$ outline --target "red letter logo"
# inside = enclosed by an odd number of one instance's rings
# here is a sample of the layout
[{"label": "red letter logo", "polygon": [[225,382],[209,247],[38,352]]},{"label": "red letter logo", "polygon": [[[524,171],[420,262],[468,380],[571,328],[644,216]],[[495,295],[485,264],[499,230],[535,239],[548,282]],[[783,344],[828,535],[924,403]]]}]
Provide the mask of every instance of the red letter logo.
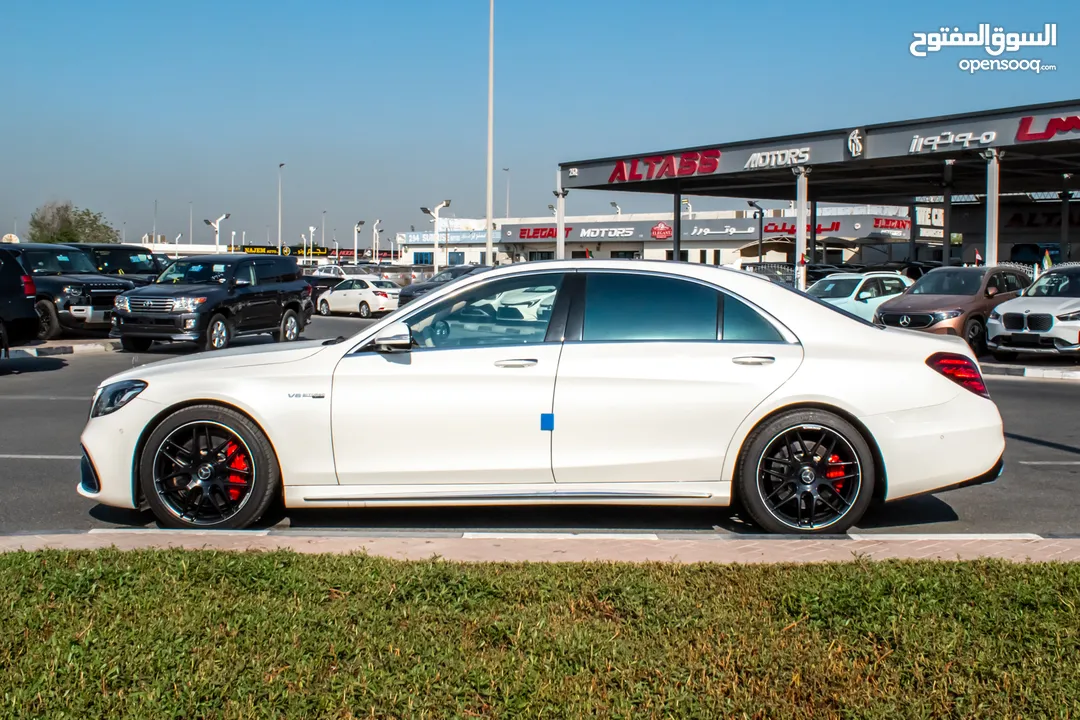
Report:
[{"label": "red letter logo", "polygon": [[718,162],[721,155],[721,151],[714,149],[701,151],[701,158],[698,164],[697,174],[710,174],[715,173],[718,169]]},{"label": "red letter logo", "polygon": [[625,182],[627,179],[626,163],[623,161],[618,161],[609,178],[608,183]]},{"label": "red letter logo", "polygon": [[1029,116],[1021,119],[1015,140],[1022,142],[1031,141],[1050,140],[1056,135],[1074,131],[1080,131],[1080,117],[1072,116],[1061,118],[1050,118],[1044,131],[1032,133],[1031,128],[1034,118]]}]

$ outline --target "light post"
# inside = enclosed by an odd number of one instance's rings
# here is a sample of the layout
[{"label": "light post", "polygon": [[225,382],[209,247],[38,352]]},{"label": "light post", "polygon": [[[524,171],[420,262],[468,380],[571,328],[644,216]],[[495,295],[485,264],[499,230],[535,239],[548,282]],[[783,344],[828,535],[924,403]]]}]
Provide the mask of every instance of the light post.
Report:
[{"label": "light post", "polygon": [[376,264],[378,264],[380,260],[380,230],[379,226],[382,220],[376,219],[372,226],[373,234],[373,241],[372,245],[373,253],[373,258]]},{"label": "light post", "polygon": [[245,230],[243,231],[242,232],[242,247],[246,247],[246,230]]},{"label": "light post", "polygon": [[232,252],[235,246],[235,239],[236,231],[231,231],[230,241],[229,252]]},{"label": "light post", "polygon": [[154,205],[154,214],[153,233],[153,237],[152,244],[157,242],[156,228],[157,218],[158,202],[155,198]]},{"label": "light post", "polygon": [[557,214],[556,208],[554,204],[549,204],[548,207],[549,211],[551,212],[553,216]]},{"label": "light post", "polygon": [[759,263],[763,262],[763,223],[764,211],[756,201],[747,201],[749,206],[755,209],[755,216],[758,220],[758,261]]},{"label": "light post", "polygon": [[314,233],[317,227],[313,226],[309,226],[309,236],[307,250],[307,260],[310,264],[311,257],[314,241]]},{"label": "light post", "polygon": [[621,207],[615,202],[613,201],[609,204],[615,209],[615,213],[617,216],[621,215]]},{"label": "light post", "polygon": [[335,250],[335,259],[339,264],[340,262],[339,251],[339,247],[338,243],[335,238],[333,242]]},{"label": "light post", "polygon": [[[124,221],[122,225],[122,243],[126,243],[126,221]],[[16,235],[17,233],[17,228],[16,230]]]},{"label": "light post", "polygon": [[689,199],[683,198],[681,201],[682,206],[685,208],[685,212],[688,217],[692,219],[692,206]]},{"label": "light post", "polygon": [[278,170],[278,229],[277,236],[278,254],[280,255],[282,251],[282,170],[285,165],[284,163],[279,163]]},{"label": "light post", "polygon": [[[433,250],[433,272],[437,274],[439,270],[438,249],[439,214],[441,209],[449,206],[451,201],[447,199],[438,204],[433,210],[426,207],[421,207],[421,211],[426,214],[432,216],[434,225],[433,230],[434,243]],[[490,251],[491,247],[491,216],[491,205],[490,182],[489,185],[488,220],[488,264],[491,263]]]},{"label": "light post", "polygon": [[219,251],[220,223],[230,217],[230,213],[225,213],[214,221],[208,219],[204,219],[205,224],[213,228],[214,232],[215,249]]},{"label": "light post", "polygon": [[326,210],[323,210],[321,220],[321,241],[322,247],[326,248],[325,241],[325,228]]},{"label": "light post", "polygon": [[504,217],[509,218],[510,216],[510,192],[511,176],[509,167],[504,167],[503,171],[507,173],[506,178],[506,208]]},{"label": "light post", "polygon": [[[494,262],[493,253],[493,144],[494,102],[494,22],[495,0],[489,0],[489,49],[488,86],[487,145],[486,180],[486,255],[487,265],[493,266]],[[436,218],[435,227],[435,239],[437,244],[438,223]],[[436,271],[438,267],[436,258]]]},{"label": "light post", "polygon": [[366,221],[360,220],[354,225],[354,243],[353,264],[355,265],[359,264],[358,247],[358,237],[362,227]]}]

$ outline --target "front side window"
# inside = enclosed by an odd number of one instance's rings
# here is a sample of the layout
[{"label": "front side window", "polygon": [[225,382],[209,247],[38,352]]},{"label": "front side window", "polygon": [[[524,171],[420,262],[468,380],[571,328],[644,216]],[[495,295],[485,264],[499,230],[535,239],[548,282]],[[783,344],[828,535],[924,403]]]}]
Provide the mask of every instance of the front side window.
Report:
[{"label": "front side window", "polygon": [[906,287],[902,280],[895,278],[882,278],[881,282],[884,288],[884,295],[893,295],[903,293]]},{"label": "front side window", "polygon": [[151,253],[125,249],[95,248],[92,252],[100,271],[107,274],[150,273],[159,273],[162,269]]},{"label": "front side window", "polygon": [[988,279],[987,286],[987,291],[993,289],[997,292],[1002,292],[1004,288],[1004,284],[1002,280],[1002,275],[999,273],[995,273]]},{"label": "front side window", "polygon": [[235,279],[240,280],[248,280],[251,286],[259,285],[259,279],[255,269],[255,265],[249,262],[240,264],[237,269]]},{"label": "front side window", "polygon": [[409,325],[415,343],[422,348],[460,348],[528,344],[544,342],[551,319],[552,309],[564,276],[560,273],[546,273],[506,279],[484,284],[440,301],[403,321]]},{"label": "front side window", "polygon": [[588,342],[633,341],[713,341],[718,340],[719,292],[704,285],[681,279],[630,273],[588,273],[586,283],[586,295],[582,340]]},{"label": "front side window", "polygon": [[355,281],[348,280],[339,283],[333,287],[333,291],[344,291],[353,289],[355,285]]},{"label": "front side window", "polygon": [[260,284],[267,284],[281,282],[280,274],[272,263],[259,263],[256,267],[257,278]]}]

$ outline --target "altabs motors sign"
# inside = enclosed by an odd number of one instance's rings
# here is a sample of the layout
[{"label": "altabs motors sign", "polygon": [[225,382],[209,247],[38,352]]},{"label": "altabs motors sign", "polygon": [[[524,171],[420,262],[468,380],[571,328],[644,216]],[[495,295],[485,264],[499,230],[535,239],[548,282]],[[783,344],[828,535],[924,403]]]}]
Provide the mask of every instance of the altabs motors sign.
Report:
[{"label": "altabs motors sign", "polygon": [[721,153],[720,149],[708,149],[700,151],[690,151],[679,154],[651,156],[617,161],[607,181],[610,184],[669,178],[709,175],[718,172]]}]

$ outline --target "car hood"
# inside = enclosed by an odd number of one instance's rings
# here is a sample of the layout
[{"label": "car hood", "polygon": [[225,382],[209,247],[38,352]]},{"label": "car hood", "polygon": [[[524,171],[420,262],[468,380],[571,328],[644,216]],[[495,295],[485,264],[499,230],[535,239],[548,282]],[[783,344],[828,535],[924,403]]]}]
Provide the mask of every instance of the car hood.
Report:
[{"label": "car hood", "polygon": [[425,282],[421,283],[413,283],[401,289],[401,294],[412,295],[425,293],[442,285],[444,283],[438,283]]},{"label": "car hood", "polygon": [[167,376],[190,375],[196,384],[199,376],[256,365],[279,364],[303,360],[325,349],[324,339],[294,342],[254,345],[200,353],[194,355],[156,362],[130,369],[106,379],[102,385],[124,380],[138,379],[152,382],[154,378]]},{"label": "car hood", "polygon": [[113,277],[96,274],[84,273],[69,273],[60,275],[34,275],[33,277],[36,283],[46,279],[61,283],[75,283],[93,285],[101,287],[114,287],[124,289],[128,289],[134,286],[132,282]]},{"label": "car hood", "polygon": [[969,307],[977,296],[943,295],[904,294],[882,304],[878,310],[885,312],[929,312]]},{"label": "car hood", "polygon": [[221,291],[226,287],[219,284],[163,284],[154,283],[133,289],[126,294],[130,297],[180,297],[196,295],[206,295]]},{"label": "car hood", "polygon": [[1057,315],[1080,311],[1080,298],[1058,297],[1022,297],[1003,302],[995,309],[999,314],[1008,312],[1017,313],[1032,312],[1047,313]]}]

